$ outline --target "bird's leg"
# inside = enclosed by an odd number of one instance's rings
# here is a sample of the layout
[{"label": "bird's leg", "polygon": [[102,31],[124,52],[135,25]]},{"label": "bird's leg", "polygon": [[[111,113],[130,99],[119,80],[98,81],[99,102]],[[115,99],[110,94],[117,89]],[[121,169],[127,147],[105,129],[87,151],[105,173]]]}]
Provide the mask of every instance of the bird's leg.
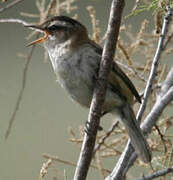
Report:
[{"label": "bird's leg", "polygon": [[[84,131],[88,134],[91,135],[94,133],[90,130],[89,129],[90,122],[88,122],[88,119],[85,123]],[[101,117],[102,117],[108,112],[104,111],[101,113]],[[101,127],[100,125],[98,128],[98,131],[102,131],[103,129],[102,125]]]}]

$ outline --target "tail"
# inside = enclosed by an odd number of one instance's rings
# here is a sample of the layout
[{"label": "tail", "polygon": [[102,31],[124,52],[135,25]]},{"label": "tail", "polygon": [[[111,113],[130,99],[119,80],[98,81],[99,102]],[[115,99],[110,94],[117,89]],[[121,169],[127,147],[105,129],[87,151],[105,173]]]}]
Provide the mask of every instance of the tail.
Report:
[{"label": "tail", "polygon": [[135,150],[138,156],[145,162],[150,162],[152,158],[152,155],[148,144],[141,130],[140,129],[139,125],[138,125],[133,111],[129,104],[124,105],[120,111],[121,111],[121,120],[125,126],[127,132],[131,140],[131,143]]}]

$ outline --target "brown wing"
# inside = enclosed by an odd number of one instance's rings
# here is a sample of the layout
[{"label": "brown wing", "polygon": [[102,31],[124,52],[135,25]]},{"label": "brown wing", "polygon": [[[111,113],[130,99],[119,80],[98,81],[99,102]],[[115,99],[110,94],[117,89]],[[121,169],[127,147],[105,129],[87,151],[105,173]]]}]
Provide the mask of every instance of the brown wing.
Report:
[{"label": "brown wing", "polygon": [[[113,62],[112,66],[112,70],[109,76],[109,80],[112,86],[115,86],[115,89],[119,89],[122,95],[126,97],[129,103],[133,102],[133,96],[135,96],[136,100],[140,103],[141,103],[141,99],[135,87],[131,81],[127,76],[120,68],[116,63],[117,62]],[[91,43],[93,47],[94,47],[96,52],[101,55],[102,55],[102,48],[97,44],[93,41],[90,41],[90,45]]]},{"label": "brown wing", "polygon": [[135,87],[132,82],[127,76],[120,68],[116,63],[117,62],[113,62],[112,68],[112,72],[114,72],[110,74],[110,76],[114,76],[115,82],[115,87],[117,83],[118,85],[119,83],[119,85],[123,91],[125,93],[123,93],[130,102],[133,98],[134,95],[136,99],[139,103],[141,103],[141,99]]}]

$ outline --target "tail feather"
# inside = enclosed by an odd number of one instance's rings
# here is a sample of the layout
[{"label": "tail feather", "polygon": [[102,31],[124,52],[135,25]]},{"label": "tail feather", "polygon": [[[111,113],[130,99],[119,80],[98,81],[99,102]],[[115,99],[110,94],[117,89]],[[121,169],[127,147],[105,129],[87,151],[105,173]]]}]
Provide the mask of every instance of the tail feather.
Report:
[{"label": "tail feather", "polygon": [[152,155],[148,144],[137,122],[133,111],[130,105],[126,104],[121,110],[121,120],[125,126],[127,132],[131,140],[132,145],[134,148],[139,157],[145,162],[150,162],[152,157]]}]

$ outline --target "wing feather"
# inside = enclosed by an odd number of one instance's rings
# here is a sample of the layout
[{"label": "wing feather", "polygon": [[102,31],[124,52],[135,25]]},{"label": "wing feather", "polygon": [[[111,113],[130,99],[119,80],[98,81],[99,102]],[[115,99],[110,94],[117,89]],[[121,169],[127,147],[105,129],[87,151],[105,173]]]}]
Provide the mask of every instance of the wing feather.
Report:
[{"label": "wing feather", "polygon": [[[136,100],[140,103],[141,103],[141,99],[135,87],[132,82],[127,76],[116,63],[115,60],[112,65],[112,70],[109,76],[109,80],[112,86],[115,86],[115,89],[118,89],[119,87],[121,94],[122,92],[122,96],[125,96],[130,104],[131,103],[133,102],[133,96],[135,96]],[[96,52],[101,55],[103,50],[100,46],[93,41],[90,41],[90,44],[94,47]]]}]

